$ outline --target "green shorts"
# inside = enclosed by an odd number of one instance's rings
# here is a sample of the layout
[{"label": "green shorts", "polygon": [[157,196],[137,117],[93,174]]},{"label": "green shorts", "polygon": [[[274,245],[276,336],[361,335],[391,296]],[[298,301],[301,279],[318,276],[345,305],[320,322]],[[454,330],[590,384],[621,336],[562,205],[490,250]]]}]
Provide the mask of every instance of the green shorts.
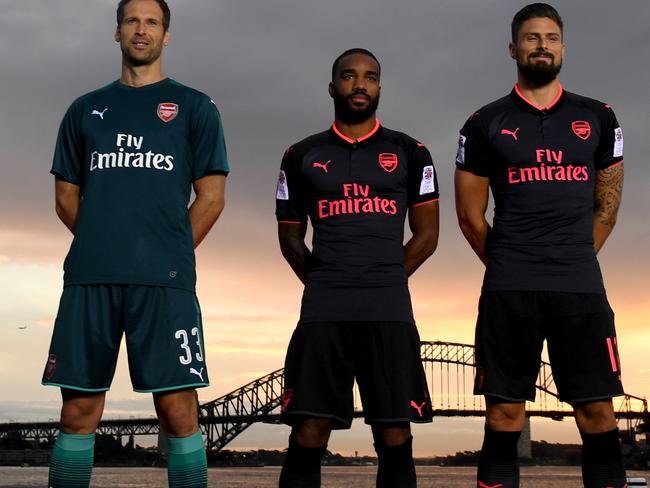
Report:
[{"label": "green shorts", "polygon": [[134,391],[153,392],[208,386],[209,382],[204,355],[204,344],[200,308],[195,294],[190,291],[166,287],[126,285],[72,285],[64,288],[55,324],[42,384],[92,392],[109,390],[114,375],[122,334],[126,334],[129,368]]}]

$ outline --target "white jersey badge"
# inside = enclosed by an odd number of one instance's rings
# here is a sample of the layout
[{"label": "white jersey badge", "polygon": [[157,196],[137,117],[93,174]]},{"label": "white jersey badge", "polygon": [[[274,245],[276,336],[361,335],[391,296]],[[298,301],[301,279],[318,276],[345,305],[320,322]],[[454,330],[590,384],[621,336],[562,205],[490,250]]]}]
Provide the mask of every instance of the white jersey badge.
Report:
[{"label": "white jersey badge", "polygon": [[614,142],[613,157],[619,157],[623,156],[624,139],[622,129],[618,126],[614,131],[614,137],[615,141]]},{"label": "white jersey badge", "polygon": [[276,198],[279,200],[289,200],[289,192],[285,173],[282,169],[279,174],[276,193]]},{"label": "white jersey badge", "polygon": [[433,165],[428,165],[423,168],[422,180],[421,181],[419,194],[422,195],[435,192],[434,168]]},{"label": "white jersey badge", "polygon": [[459,137],[458,143],[458,147],[456,159],[456,162],[460,164],[465,164],[465,147],[466,137],[461,134]]}]

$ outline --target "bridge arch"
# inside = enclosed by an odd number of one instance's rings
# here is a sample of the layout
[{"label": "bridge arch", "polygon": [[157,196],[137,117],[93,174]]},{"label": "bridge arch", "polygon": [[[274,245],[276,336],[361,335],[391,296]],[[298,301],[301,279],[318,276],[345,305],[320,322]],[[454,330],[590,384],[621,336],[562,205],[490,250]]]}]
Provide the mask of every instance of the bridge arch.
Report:
[{"label": "bridge arch", "polygon": [[[199,405],[200,427],[206,436],[207,447],[212,450],[221,450],[238,435],[257,422],[278,422],[283,382],[283,369],[278,369],[212,401]],[[427,376],[435,416],[482,416],[484,412],[483,398],[472,395],[474,376],[474,345],[437,341],[422,341],[421,346],[421,356]],[[553,381],[550,365],[543,361],[536,384],[537,402],[527,404],[527,415],[532,416],[542,416],[558,420],[573,415],[570,405],[560,402]],[[157,419],[151,417],[105,420],[100,423],[98,433],[116,436],[143,435],[155,435],[160,432]],[[617,419],[626,422],[627,430],[638,429],[642,423],[647,427],[650,423],[646,399],[628,394],[615,400]],[[58,422],[12,423],[0,424],[0,437],[17,436],[23,439],[53,439],[58,431]],[[362,416],[363,412],[355,407],[355,417]]]}]

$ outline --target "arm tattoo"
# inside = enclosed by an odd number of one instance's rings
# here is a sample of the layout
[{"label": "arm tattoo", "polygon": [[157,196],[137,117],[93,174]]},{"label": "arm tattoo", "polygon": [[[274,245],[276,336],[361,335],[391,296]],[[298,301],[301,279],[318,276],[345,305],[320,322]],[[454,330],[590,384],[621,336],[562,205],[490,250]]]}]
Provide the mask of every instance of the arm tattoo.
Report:
[{"label": "arm tattoo", "polygon": [[594,205],[595,218],[599,223],[611,227],[616,223],[617,213],[621,200],[624,176],[624,172],[623,163],[598,171],[595,186],[595,207]]}]

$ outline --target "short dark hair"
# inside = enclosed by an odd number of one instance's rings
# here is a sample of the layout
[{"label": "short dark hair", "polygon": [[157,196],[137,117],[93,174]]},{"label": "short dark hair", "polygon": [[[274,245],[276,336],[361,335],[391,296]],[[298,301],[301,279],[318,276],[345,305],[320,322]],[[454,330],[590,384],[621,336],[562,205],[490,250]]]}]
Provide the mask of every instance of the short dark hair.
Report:
[{"label": "short dark hair", "polygon": [[524,22],[530,19],[543,17],[551,19],[559,26],[561,33],[563,33],[563,21],[556,9],[550,5],[545,3],[533,3],[524,7],[515,14],[511,24],[512,42],[516,44],[519,31]]},{"label": "short dark hair", "polygon": [[343,58],[355,54],[362,54],[367,56],[373,59],[377,63],[379,72],[377,73],[380,74],[381,72],[381,66],[379,61],[375,55],[371,52],[365,49],[361,48],[353,48],[345,51],[338,56],[335,60],[332,66],[332,80],[334,83],[335,79],[337,70],[340,63]]},{"label": "short dark hair", "polygon": [[[165,0],[153,0],[157,2],[161,9],[163,14],[163,24],[164,30],[166,33],[169,29],[171,15],[169,7]],[[117,9],[117,25],[119,29],[124,19],[124,14],[125,6],[132,0],[120,0]]]}]

